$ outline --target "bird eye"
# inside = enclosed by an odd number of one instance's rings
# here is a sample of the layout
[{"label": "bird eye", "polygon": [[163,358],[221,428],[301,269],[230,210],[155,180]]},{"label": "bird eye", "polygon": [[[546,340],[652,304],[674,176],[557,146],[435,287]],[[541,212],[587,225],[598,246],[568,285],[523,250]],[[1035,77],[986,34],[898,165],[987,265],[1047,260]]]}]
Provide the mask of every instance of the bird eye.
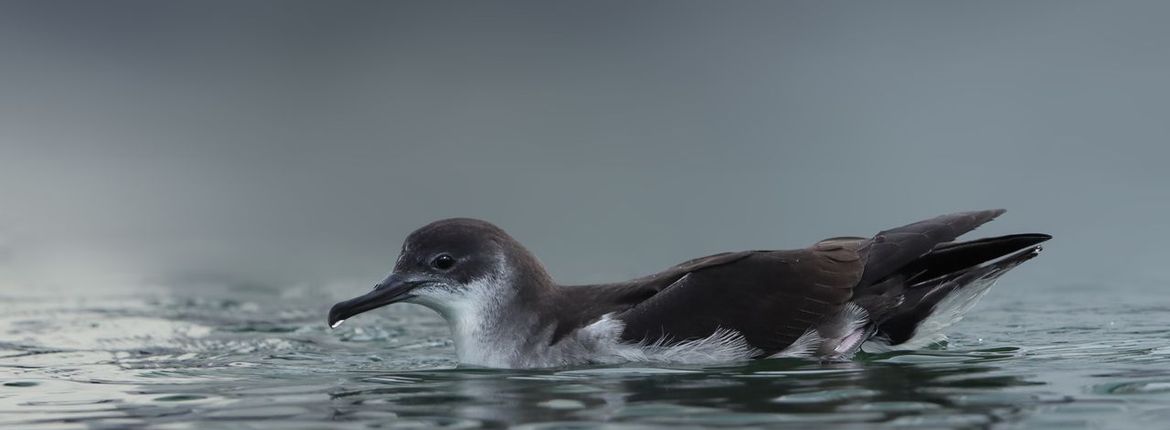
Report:
[{"label": "bird eye", "polygon": [[453,257],[447,254],[440,254],[433,259],[431,263],[432,267],[439,270],[447,270],[453,267],[456,261]]}]

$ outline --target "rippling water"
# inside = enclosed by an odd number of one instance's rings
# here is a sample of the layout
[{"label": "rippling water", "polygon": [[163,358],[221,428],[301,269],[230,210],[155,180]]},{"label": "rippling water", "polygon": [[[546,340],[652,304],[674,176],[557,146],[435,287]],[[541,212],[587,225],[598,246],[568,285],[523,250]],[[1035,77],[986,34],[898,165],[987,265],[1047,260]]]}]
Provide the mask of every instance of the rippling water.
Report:
[{"label": "rippling water", "polygon": [[886,426],[940,428],[1152,428],[1166,425],[1170,411],[1170,303],[1139,294],[1107,295],[1094,288],[1035,290],[1005,281],[958,326],[948,346],[920,352],[863,356],[857,362],[825,364],[783,359],[709,367],[638,365],[527,371],[457,368],[444,322],[424,309],[402,304],[356,318],[334,331],[324,327],[324,311],[339,297],[316,291],[251,291],[210,298],[179,298],[169,294],[55,298],[3,298],[0,317],[0,428],[457,428],[523,426],[528,428],[585,427],[604,424],[617,427],[757,426],[782,428]]}]

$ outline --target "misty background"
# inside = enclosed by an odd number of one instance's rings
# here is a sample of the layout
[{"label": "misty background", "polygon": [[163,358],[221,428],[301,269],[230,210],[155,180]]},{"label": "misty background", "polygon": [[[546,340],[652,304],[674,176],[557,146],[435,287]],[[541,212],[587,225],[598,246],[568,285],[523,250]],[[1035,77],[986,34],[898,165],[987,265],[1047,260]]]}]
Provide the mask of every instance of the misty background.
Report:
[{"label": "misty background", "polygon": [[829,236],[862,235],[950,211],[1004,207],[1010,212],[974,236],[1039,231],[1055,235],[1044,256],[1009,276],[1014,288],[1075,288],[1109,282],[1109,295],[1169,281],[1170,151],[1170,3],[1158,1],[834,2],[606,2],[298,2],[7,1],[0,3],[0,293],[167,288],[323,287],[349,295],[365,289],[388,272],[407,233],[433,219],[474,216],[499,224],[532,249],[562,283],[598,282],[642,275],[692,257],[727,250],[800,247]]}]

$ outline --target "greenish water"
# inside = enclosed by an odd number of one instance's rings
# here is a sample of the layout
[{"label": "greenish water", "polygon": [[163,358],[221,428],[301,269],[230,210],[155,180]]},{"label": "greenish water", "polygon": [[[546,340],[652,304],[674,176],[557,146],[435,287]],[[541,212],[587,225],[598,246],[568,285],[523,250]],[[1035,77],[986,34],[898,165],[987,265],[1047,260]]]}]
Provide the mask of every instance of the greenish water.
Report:
[{"label": "greenish water", "polygon": [[956,329],[946,348],[910,353],[867,356],[850,363],[821,364],[792,360],[771,360],[712,367],[637,365],[524,371],[457,368],[444,322],[424,309],[408,305],[395,306],[351,320],[336,331],[324,327],[325,309],[341,296],[313,291],[255,291],[184,298],[166,294],[53,298],[4,297],[0,305],[0,428],[461,428],[523,426],[529,428],[758,426],[776,428],[857,428],[880,427],[966,428],[1159,428],[1170,418],[1170,307],[1162,294],[1108,294],[1090,287],[1041,289],[1004,281]]}]

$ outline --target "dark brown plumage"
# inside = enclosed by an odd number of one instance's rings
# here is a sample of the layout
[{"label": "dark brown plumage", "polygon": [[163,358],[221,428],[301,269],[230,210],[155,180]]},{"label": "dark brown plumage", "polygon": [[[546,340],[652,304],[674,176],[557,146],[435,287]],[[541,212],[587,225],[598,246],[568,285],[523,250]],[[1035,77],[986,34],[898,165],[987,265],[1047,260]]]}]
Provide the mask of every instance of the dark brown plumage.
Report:
[{"label": "dark brown plumage", "polygon": [[[869,314],[871,329],[896,341],[906,341],[913,333],[914,324],[922,320],[944,294],[936,294],[933,301],[923,302],[920,297],[986,262],[1050,239],[1044,234],[1022,234],[957,243],[953,240],[1004,213],[1002,209],[949,214],[884,231],[871,238],[847,237],[827,239],[805,249],[726,253],[695,259],[653,275],[622,283],[565,288],[568,301],[581,307],[558,327],[554,342],[574,328],[610,312],[620,312],[617,317],[626,324],[621,338],[635,342],[668,338],[676,342],[707,337],[720,328],[736,330],[765,356],[785,349],[809,329],[840,313],[846,304],[854,302]],[[1016,256],[1020,263],[1033,254]]]},{"label": "dark brown plumage", "polygon": [[802,249],[730,252],[694,259],[645,277],[617,283],[575,286],[557,285],[534,256],[517,241],[491,223],[467,218],[437,221],[410,234],[392,274],[367,295],[334,305],[328,318],[331,325],[362,312],[399,301],[418,303],[436,310],[451,322],[461,362],[500,367],[533,367],[620,360],[685,342],[712,339],[711,352],[728,357],[787,355],[809,357],[849,357],[866,340],[875,339],[887,346],[917,343],[926,333],[918,333],[928,318],[945,317],[928,325],[937,332],[960,318],[1000,275],[1036,255],[1048,234],[1019,234],[956,243],[957,238],[1005,212],[998,209],[949,214],[880,232],[871,237],[842,237],[827,239]]}]

